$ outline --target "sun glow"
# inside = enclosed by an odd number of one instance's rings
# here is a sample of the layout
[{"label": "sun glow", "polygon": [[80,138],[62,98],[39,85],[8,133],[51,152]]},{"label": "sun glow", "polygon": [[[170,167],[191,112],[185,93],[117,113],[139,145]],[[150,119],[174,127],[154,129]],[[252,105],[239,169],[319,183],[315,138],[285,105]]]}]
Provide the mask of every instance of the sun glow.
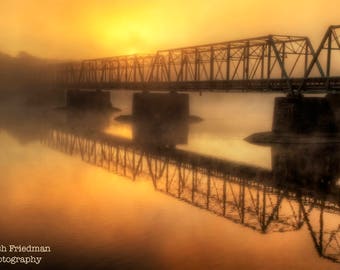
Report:
[{"label": "sun glow", "polygon": [[[33,5],[31,0],[1,0],[0,5],[0,30],[2,34],[0,50],[9,53],[14,54],[23,50],[35,55],[52,58],[92,58],[137,53],[153,53],[160,49],[164,49],[252,37],[272,33],[284,34],[307,35],[319,42],[327,26],[331,24],[339,24],[338,14],[334,8],[338,5],[337,0],[296,1],[292,0],[283,1],[273,0],[246,0],[238,1],[222,0],[198,1],[192,0],[184,1],[180,0],[162,1],[150,0],[146,1],[132,0],[121,1],[107,0],[92,1],[88,0],[76,0],[72,1],[62,0],[55,1],[35,0]],[[295,11],[300,12],[298,16],[290,16]]]},{"label": "sun glow", "polygon": [[156,33],[153,28],[146,24],[134,22],[117,23],[116,22],[110,23],[104,22],[103,25],[108,25],[108,27],[104,27],[99,31],[99,35],[102,36],[102,40],[103,46],[108,51],[113,49],[117,50],[121,54],[149,53],[153,52],[152,43],[162,40],[162,36]]}]

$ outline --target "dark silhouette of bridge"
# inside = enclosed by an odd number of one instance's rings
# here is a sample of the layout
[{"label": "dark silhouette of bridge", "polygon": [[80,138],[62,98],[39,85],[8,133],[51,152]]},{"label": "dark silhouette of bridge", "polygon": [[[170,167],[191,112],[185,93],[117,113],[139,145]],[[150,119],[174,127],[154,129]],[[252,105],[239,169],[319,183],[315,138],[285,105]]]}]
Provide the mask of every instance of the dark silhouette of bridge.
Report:
[{"label": "dark silhouette of bridge", "polygon": [[94,59],[65,63],[54,66],[54,82],[58,88],[75,89],[129,89],[201,91],[208,90],[245,90],[268,91],[290,91],[294,92],[309,91],[336,91],[340,89],[340,76],[339,63],[334,51],[340,50],[339,31],[340,26],[330,26],[326,32],[317,50],[315,51],[308,37],[283,35],[271,35],[254,38],[196,46],[165,50],[160,50],[153,54],[143,55],[131,55]]},{"label": "dark silhouette of bridge", "polygon": [[[313,151],[305,146],[298,150],[291,152],[284,148],[272,148],[273,169],[270,170],[211,157],[181,150],[142,145],[130,140],[98,132],[81,132],[65,127],[51,126],[42,132],[41,140],[43,144],[67,154],[80,157],[84,161],[104,168],[117,174],[136,180],[140,178],[151,180],[156,190],[195,206],[262,233],[283,232],[301,229],[306,224],[317,252],[320,256],[336,262],[340,262],[340,249],[339,245],[340,225],[334,226],[334,221],[328,222],[335,216],[340,215],[340,190],[335,181],[339,178],[339,157],[338,152],[327,159],[320,160],[323,152],[329,152],[329,146],[323,146]],[[314,166],[312,171],[297,165],[309,163],[310,159],[318,159],[321,166]]]}]

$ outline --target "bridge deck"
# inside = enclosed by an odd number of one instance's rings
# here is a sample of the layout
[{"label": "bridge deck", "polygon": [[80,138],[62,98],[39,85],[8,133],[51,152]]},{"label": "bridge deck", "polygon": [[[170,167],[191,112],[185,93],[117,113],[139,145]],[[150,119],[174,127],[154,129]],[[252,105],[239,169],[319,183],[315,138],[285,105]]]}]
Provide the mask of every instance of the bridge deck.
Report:
[{"label": "bridge deck", "polygon": [[172,91],[170,90],[181,91],[198,92],[205,91],[245,91],[268,92],[288,92],[293,89],[298,90],[303,85],[302,90],[305,92],[319,92],[340,91],[340,77],[327,78],[290,79],[288,84],[286,79],[272,79],[262,80],[258,79],[248,80],[238,80],[228,81],[224,80],[206,81],[171,82],[154,82],[150,83],[136,82],[103,82],[99,83],[95,82],[71,83],[60,83],[56,86],[60,88],[77,89],[104,89],[113,91],[122,89],[133,90],[164,91]]}]

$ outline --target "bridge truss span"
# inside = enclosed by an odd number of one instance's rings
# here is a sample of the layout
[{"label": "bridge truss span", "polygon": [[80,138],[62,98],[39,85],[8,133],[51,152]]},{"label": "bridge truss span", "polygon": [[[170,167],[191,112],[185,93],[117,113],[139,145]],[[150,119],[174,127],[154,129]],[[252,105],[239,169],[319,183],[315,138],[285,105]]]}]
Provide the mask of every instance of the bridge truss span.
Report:
[{"label": "bridge truss span", "polygon": [[[292,79],[303,77],[314,58],[315,53],[310,41],[307,37],[276,35],[269,35],[260,37],[226,42],[158,51],[154,54],[142,55],[131,55],[87,60],[62,64],[58,65],[56,76],[57,86],[71,88],[80,88],[115,89],[119,88],[146,89],[173,89],[177,90],[184,89],[188,90],[201,89],[272,89],[288,90],[293,88]],[[321,77],[324,73],[317,59],[315,62]]]}]

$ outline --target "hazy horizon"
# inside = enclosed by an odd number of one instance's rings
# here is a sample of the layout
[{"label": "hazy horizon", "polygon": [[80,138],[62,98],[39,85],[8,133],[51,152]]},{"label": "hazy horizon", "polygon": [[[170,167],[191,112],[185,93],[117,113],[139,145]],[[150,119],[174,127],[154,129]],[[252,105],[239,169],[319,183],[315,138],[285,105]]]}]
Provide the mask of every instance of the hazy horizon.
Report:
[{"label": "hazy horizon", "polygon": [[338,3],[334,0],[297,1],[289,0],[284,2],[264,0],[224,1],[217,0],[205,1],[143,1],[129,0],[124,2],[104,0],[100,1],[78,0],[70,2],[65,0],[53,1],[36,0],[34,6],[29,0],[5,0],[0,3],[0,29],[2,36],[0,51],[15,56],[19,51],[24,51],[34,56],[51,59],[82,59],[138,53],[152,53],[161,49],[204,44],[253,37],[270,34],[278,34],[301,35],[310,37],[314,47],[317,47],[324,33],[329,25],[340,23],[336,7]]}]

